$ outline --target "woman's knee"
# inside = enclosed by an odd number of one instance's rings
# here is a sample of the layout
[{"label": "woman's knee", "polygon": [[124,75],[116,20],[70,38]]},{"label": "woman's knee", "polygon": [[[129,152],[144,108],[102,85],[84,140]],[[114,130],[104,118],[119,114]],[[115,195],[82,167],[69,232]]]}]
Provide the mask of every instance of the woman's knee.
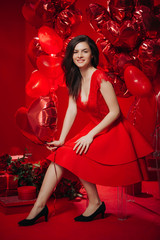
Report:
[{"label": "woman's knee", "polygon": [[63,173],[65,169],[63,169],[65,168],[54,162],[51,162],[49,166],[50,167],[55,169],[55,170],[60,172]]}]

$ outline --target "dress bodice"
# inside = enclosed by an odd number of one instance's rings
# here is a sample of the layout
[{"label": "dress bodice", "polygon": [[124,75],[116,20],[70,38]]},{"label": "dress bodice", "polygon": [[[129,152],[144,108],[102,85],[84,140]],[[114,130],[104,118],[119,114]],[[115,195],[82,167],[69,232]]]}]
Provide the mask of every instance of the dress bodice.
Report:
[{"label": "dress bodice", "polygon": [[105,101],[100,91],[100,85],[102,80],[109,81],[109,80],[106,74],[102,70],[96,69],[98,70],[95,70],[91,77],[90,89],[89,93],[88,100],[87,102],[82,102],[81,99],[81,93],[79,93],[79,95],[77,99],[77,107],[83,111],[88,113],[89,114],[91,119],[95,122],[95,121],[98,122],[102,120],[106,115],[108,112],[109,111]]}]

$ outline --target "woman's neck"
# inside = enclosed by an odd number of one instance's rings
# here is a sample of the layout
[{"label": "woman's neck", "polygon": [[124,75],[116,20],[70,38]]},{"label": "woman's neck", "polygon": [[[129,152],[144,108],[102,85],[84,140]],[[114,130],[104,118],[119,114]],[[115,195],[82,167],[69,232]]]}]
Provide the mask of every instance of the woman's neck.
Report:
[{"label": "woman's neck", "polygon": [[90,78],[92,74],[96,69],[92,66],[89,67],[85,68],[87,69],[80,69],[80,70],[82,77],[83,82],[84,81],[88,79],[90,79]]}]

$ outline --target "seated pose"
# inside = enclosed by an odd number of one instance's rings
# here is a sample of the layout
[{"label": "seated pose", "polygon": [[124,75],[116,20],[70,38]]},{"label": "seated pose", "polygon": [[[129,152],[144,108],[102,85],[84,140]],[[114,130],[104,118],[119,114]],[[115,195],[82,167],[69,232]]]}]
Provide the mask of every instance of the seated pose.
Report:
[{"label": "seated pose", "polygon": [[[19,226],[28,226],[34,224],[42,215],[47,222],[48,214],[48,209],[46,205],[47,201],[66,169],[78,176],[84,187],[88,196],[88,205],[83,214],[75,218],[75,221],[80,221],[87,222],[92,220],[98,215],[104,218],[105,204],[100,199],[97,191],[96,184],[110,186],[123,186],[136,183],[142,181],[146,175],[145,165],[142,158],[153,151],[151,147],[137,130],[122,116],[116,96],[113,87],[104,71],[97,69],[99,58],[99,54],[98,49],[94,41],[86,35],[81,35],[72,39],[67,46],[65,56],[62,65],[65,74],[66,82],[69,92],[69,102],[59,140],[48,143],[47,146],[53,152],[47,157],[51,162],[48,168],[36,201],[32,209],[27,218],[19,222]],[[77,114],[77,108],[87,113],[91,119],[88,125],[73,138],[65,142],[66,137],[70,130]]]}]

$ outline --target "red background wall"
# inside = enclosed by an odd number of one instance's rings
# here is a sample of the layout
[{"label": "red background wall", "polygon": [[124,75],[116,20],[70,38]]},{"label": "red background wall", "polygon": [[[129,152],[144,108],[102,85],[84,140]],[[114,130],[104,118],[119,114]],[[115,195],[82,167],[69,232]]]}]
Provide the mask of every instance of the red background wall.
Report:
[{"label": "red background wall", "polygon": [[20,106],[25,104],[25,92],[24,88],[25,84],[25,28],[25,21],[21,13],[21,8],[23,4],[23,1],[15,1],[10,1],[1,1],[0,8],[0,22],[1,26],[0,31],[0,91],[0,154],[5,153],[11,151],[11,147],[17,146],[20,148],[24,148],[25,143],[23,137],[15,125],[14,119],[14,115],[16,110]]},{"label": "red background wall", "polygon": [[[0,66],[0,76],[1,80],[0,95],[1,110],[0,127],[1,140],[0,145],[0,155],[4,153],[15,154],[24,153],[26,148],[33,153],[33,157],[35,160],[43,158],[48,154],[44,147],[32,143],[21,134],[15,123],[14,115],[17,109],[22,106],[28,106],[32,99],[25,96],[25,87],[26,83],[29,79],[31,72],[34,70],[26,54],[28,45],[33,37],[37,36],[37,30],[26,22],[22,14],[21,9],[25,1],[16,1],[8,0],[7,2],[3,1],[0,6],[1,12],[0,16],[1,28],[0,47],[1,51]],[[99,0],[95,1],[91,0],[77,0],[76,6],[82,11],[83,17],[83,22],[74,33],[73,35],[86,34],[96,40],[98,36],[94,30],[92,29],[87,20],[85,10],[91,1],[106,6],[106,0]],[[58,135],[60,130],[67,105],[67,90],[61,87],[57,92],[59,104],[58,111]],[[69,136],[70,137],[76,132],[79,125],[83,126],[86,120],[81,112],[79,115],[81,120],[76,122]],[[126,114],[132,101],[132,98],[122,99],[123,110]],[[154,1],[157,3],[158,0]]]}]

